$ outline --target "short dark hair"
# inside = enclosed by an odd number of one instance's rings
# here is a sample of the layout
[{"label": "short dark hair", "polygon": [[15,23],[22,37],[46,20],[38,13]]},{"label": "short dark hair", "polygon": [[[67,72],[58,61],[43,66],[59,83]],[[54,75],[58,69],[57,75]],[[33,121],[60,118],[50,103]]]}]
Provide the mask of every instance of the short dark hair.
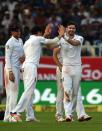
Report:
[{"label": "short dark hair", "polygon": [[76,28],[77,26],[76,22],[72,21],[70,21],[66,23],[68,24],[65,26],[74,25],[75,25]]},{"label": "short dark hair", "polygon": [[41,27],[37,26],[34,26],[31,30],[31,34],[37,34],[38,32],[42,32],[42,31]]},{"label": "short dark hair", "polygon": [[21,30],[21,29],[19,24],[11,24],[9,27],[9,32],[14,32],[12,31],[17,32]]}]

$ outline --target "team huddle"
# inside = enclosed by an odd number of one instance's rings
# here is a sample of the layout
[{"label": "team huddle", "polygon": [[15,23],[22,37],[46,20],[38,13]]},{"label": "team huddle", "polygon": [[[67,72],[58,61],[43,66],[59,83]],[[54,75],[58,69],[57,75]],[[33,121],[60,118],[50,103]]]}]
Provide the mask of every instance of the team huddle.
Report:
[{"label": "team huddle", "polygon": [[[58,122],[65,122],[63,121],[69,122],[73,121],[73,112],[77,111],[77,116],[79,121],[84,121],[89,120],[93,117],[87,115],[85,112],[84,107],[82,102],[80,85],[81,75],[81,48],[83,41],[83,37],[75,34],[76,30],[76,26],[75,23],[71,22],[69,23],[68,23],[66,28],[65,29],[62,25],[58,27],[58,33],[59,35],[52,39],[48,39],[47,36],[49,36],[51,32],[51,24],[47,25],[45,29],[44,34],[42,34],[42,31],[40,27],[36,27],[32,28],[30,37],[29,38],[23,45],[22,39],[20,37],[21,33],[20,31],[20,27],[17,25],[13,25],[10,27],[11,37],[7,42],[5,46],[5,86],[7,99],[6,100],[6,108],[5,112],[4,121],[15,122],[20,122],[22,121],[21,117],[21,113],[25,111],[26,113],[26,121],[34,121],[38,122],[40,121],[36,119],[33,108],[32,108],[34,96],[34,89],[36,88],[37,76],[37,66],[38,68],[41,52],[41,47],[43,44],[47,47],[53,48],[53,56],[56,63],[58,65],[56,70],[57,82],[57,90],[58,88],[56,103],[56,113],[55,117]],[[20,76],[20,72],[22,72],[23,76],[24,87],[24,91],[18,102],[17,103]],[[65,117],[63,116],[63,112],[65,112]]]}]

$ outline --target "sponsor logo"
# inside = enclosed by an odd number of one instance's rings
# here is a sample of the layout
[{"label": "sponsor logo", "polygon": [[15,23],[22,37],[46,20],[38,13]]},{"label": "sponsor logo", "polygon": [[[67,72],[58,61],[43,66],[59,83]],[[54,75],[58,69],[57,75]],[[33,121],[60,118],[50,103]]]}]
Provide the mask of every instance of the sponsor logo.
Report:
[{"label": "sponsor logo", "polygon": [[102,79],[102,71],[99,69],[92,69],[90,64],[86,64],[82,65],[82,79],[87,80],[98,80]]}]

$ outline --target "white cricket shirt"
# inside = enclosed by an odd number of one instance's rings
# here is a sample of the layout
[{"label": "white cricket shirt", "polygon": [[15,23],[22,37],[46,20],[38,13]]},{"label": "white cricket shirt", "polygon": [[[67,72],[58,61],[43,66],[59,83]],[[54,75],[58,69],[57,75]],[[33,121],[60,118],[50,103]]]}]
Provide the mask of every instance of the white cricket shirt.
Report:
[{"label": "white cricket shirt", "polygon": [[39,36],[31,35],[29,39],[25,42],[24,46],[25,60],[24,64],[27,63],[32,63],[36,65],[37,66],[38,66],[41,53],[41,45],[44,44],[49,44],[53,43],[57,44],[57,43],[59,40],[59,38],[57,37],[53,39],[47,39],[41,36]]},{"label": "white cricket shirt", "polygon": [[83,37],[78,35],[76,35],[72,38],[77,40],[80,41],[80,45],[76,46],[71,45],[71,44],[64,40],[64,38],[61,38],[59,44],[60,42],[61,48],[61,52],[63,61],[63,65],[81,65],[81,49],[83,41]]},{"label": "white cricket shirt", "polygon": [[5,67],[10,70],[12,70],[12,67],[20,67],[19,57],[20,58],[23,54],[24,56],[23,45],[22,39],[18,38],[20,39],[17,39],[12,36],[7,42],[5,46]]}]

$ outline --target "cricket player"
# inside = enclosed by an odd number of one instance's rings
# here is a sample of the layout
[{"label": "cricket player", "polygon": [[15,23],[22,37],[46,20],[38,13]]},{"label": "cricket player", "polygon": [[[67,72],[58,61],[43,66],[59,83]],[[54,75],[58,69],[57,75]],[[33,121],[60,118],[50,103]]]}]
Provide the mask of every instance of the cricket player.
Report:
[{"label": "cricket player", "polygon": [[[20,113],[24,111],[32,98],[33,93],[36,85],[37,77],[37,69],[39,62],[41,51],[41,45],[43,44],[47,45],[48,44],[57,43],[62,36],[64,35],[64,31],[59,27],[59,37],[57,37],[53,39],[47,39],[43,37],[42,36],[42,32],[40,28],[38,27],[34,27],[31,31],[32,34],[29,39],[25,42],[24,47],[25,58],[25,62],[23,64],[23,68],[24,70],[23,75],[24,85],[24,89],[25,89],[17,105],[14,110],[12,110],[11,116],[13,119],[13,120],[17,122],[18,121],[22,121],[19,114]],[[47,36],[51,30],[50,31],[49,25],[48,25],[45,30],[44,36]]]},{"label": "cricket player", "polygon": [[[72,121],[73,113],[76,109],[78,93],[80,85],[82,71],[81,64],[81,49],[83,42],[83,37],[76,34],[75,35],[76,29],[76,24],[73,22],[69,22],[67,25],[64,37],[60,39],[61,50],[63,62],[62,71],[62,78],[64,90],[64,107],[66,119],[66,121]],[[63,26],[63,30],[65,30],[64,28]]]},{"label": "cricket player", "polygon": [[[57,48],[54,48],[53,52],[53,56],[54,60],[57,65],[56,71],[57,85],[57,92],[56,107],[56,116],[55,116],[57,121],[60,122],[66,121],[65,120],[63,117],[63,113],[64,109],[63,104],[64,94],[64,90],[62,82],[62,61],[61,52],[61,48],[59,47],[55,47]],[[91,119],[92,117],[87,115],[85,112],[82,100],[81,93],[81,89],[79,88],[77,100],[77,104],[76,108],[77,116],[79,121],[86,121]]]},{"label": "cricket player", "polygon": [[[19,83],[20,75],[20,71],[21,65],[24,61],[25,57],[24,56],[23,43],[21,38],[20,37],[21,33],[20,31],[20,27],[17,25],[14,25],[10,26],[10,31],[12,36],[11,37],[7,42],[5,48],[5,86],[7,98],[6,103],[6,107],[4,119],[5,123],[7,121],[9,121],[9,115],[12,110],[16,106],[17,102],[18,94]],[[32,104],[32,98],[27,108],[26,109],[26,120],[29,121],[29,119],[33,117],[33,118],[35,117],[31,114],[33,114],[32,111],[33,113]]]},{"label": "cricket player", "polygon": [[4,68],[5,76],[5,86],[7,99],[6,100],[6,108],[5,112],[4,121],[8,121],[9,120],[9,116],[10,112],[14,109],[17,103],[18,93],[19,78],[20,74],[20,62],[22,63],[24,61],[24,57],[23,44],[22,39],[20,39],[21,31],[20,32],[20,27],[16,24],[10,26],[11,37],[10,38],[7,42],[5,46],[5,70]]}]

